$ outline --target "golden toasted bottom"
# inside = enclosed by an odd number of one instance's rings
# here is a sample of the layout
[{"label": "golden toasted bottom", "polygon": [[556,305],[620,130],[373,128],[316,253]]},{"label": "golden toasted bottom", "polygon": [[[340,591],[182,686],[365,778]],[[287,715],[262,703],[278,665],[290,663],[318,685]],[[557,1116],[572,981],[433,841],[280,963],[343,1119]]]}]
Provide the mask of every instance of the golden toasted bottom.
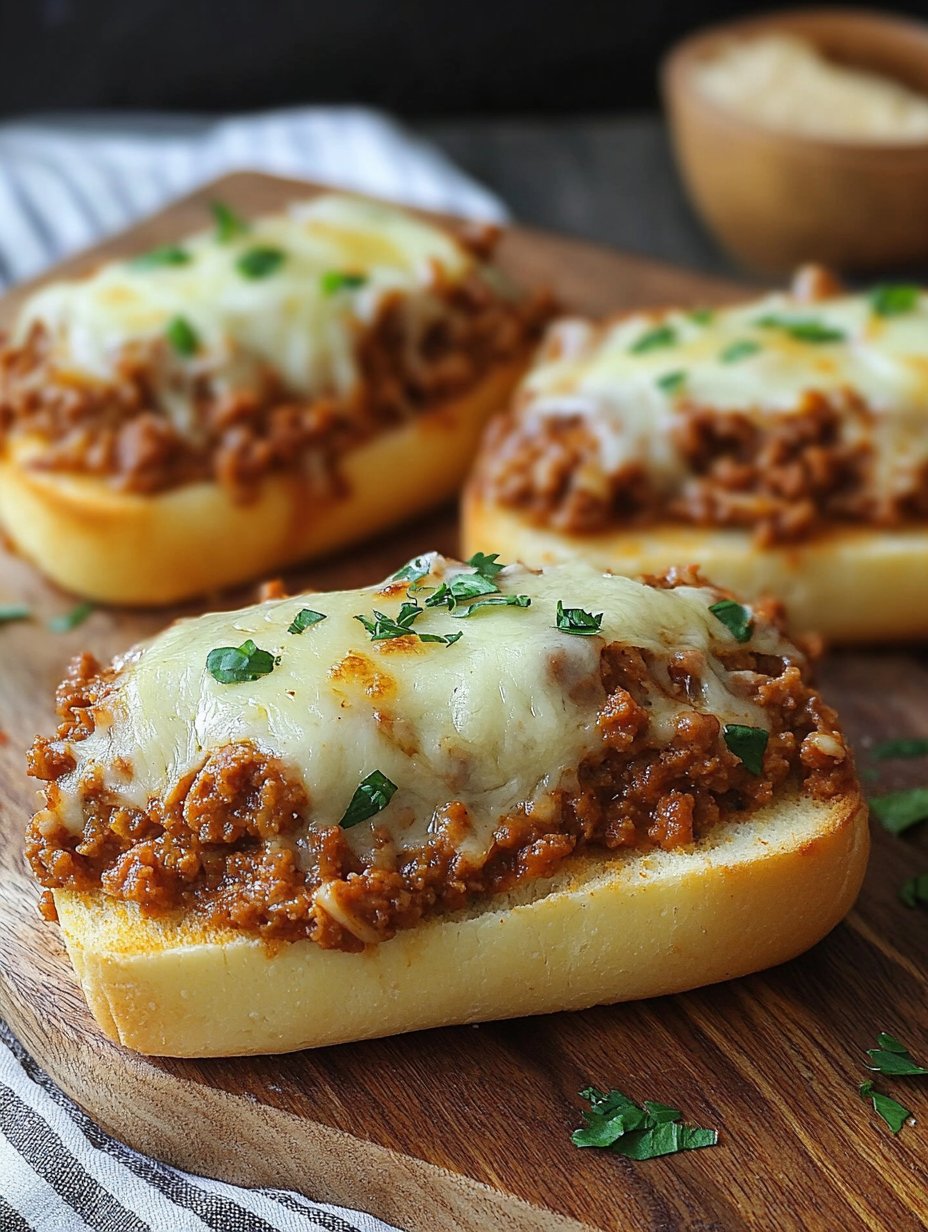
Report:
[{"label": "golden toasted bottom", "polygon": [[344,455],[339,466],[345,494],[320,501],[297,476],[273,476],[263,483],[255,500],[241,505],[215,482],[199,482],[153,495],[115,492],[101,479],[32,470],[26,464],[37,443],[19,440],[0,459],[0,520],[17,549],[59,585],[99,601],[133,605],[167,604],[252,579],[376,534],[442,502],[459,487],[487,419],[504,404],[525,366],[522,359],[494,369],[475,390],[372,439]]},{"label": "golden toasted bottom", "polygon": [[670,525],[570,535],[534,525],[517,511],[488,502],[471,488],[465,494],[462,513],[462,550],[465,556],[481,550],[539,565],[580,557],[595,565],[622,574],[662,573],[672,565],[697,564],[706,577],[748,599],[770,594],[785,601],[792,630],[802,632],[813,630],[838,643],[910,639],[928,634],[928,529],[883,530],[864,528],[839,528],[803,543],[767,548],[757,547],[748,531]]},{"label": "golden toasted bottom", "polygon": [[433,919],[357,954],[321,949],[309,940],[270,945],[236,932],[203,931],[191,916],[148,920],[133,906],[96,894],[56,891],[55,899],[67,948],[92,1012],[107,1035],[130,1048],[153,1055],[210,1056],[289,1051],[433,1027],[557,1011],[671,993],[749,973],[793,957],[820,939],[845,915],[856,897],[867,864],[868,838],[865,806],[856,792],[824,805],[796,795],[785,797],[747,820],[721,826],[689,851],[592,855],[570,859],[558,876],[490,900],[469,911]]}]

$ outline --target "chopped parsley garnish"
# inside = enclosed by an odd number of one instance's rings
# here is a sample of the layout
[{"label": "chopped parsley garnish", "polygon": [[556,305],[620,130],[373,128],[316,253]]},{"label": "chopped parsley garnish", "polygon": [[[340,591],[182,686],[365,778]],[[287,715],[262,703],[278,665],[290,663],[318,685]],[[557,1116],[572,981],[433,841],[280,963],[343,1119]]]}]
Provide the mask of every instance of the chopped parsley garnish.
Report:
[{"label": "chopped parsley garnish", "polygon": [[762,348],[760,343],[752,339],[741,339],[733,342],[724,348],[719,355],[719,362],[726,364],[734,363],[747,358],[759,352]]},{"label": "chopped parsley garnish", "polygon": [[459,608],[451,611],[452,616],[459,619],[471,616],[478,610],[489,607],[498,606],[521,608],[528,608],[531,604],[531,598],[526,595],[509,595],[495,594],[487,597],[477,599],[468,606]]},{"label": "chopped parsley garnish", "polygon": [[491,581],[502,571],[505,566],[498,563],[498,552],[488,555],[477,551],[466,563],[473,568],[478,575]]},{"label": "chopped parsley garnish", "polygon": [[567,633],[579,635],[598,635],[601,629],[604,613],[594,614],[580,608],[564,608],[562,601],[558,599],[556,610],[556,628]]},{"label": "chopped parsley garnish", "polygon": [[416,636],[423,642],[451,645],[458,641],[464,635],[460,632],[449,634],[421,633],[412,628],[413,622],[425,612],[415,600],[402,603],[399,614],[394,618],[375,610],[372,617],[361,615],[354,616],[369,633],[373,642],[390,640],[407,636]]},{"label": "chopped parsley garnish", "polygon": [[414,601],[403,603],[397,617],[393,618],[375,610],[372,618],[365,615],[356,615],[355,619],[361,623],[371,636],[372,641],[390,640],[398,637],[409,636],[412,632],[411,625],[425,611]]},{"label": "chopped parsley garnish", "polygon": [[869,301],[874,314],[885,317],[905,314],[912,311],[917,307],[920,294],[920,286],[913,284],[882,284],[872,289],[869,296]]},{"label": "chopped parsley garnish", "polygon": [[179,245],[167,244],[155,248],[132,259],[129,264],[133,268],[139,270],[152,269],[162,267],[175,267],[189,264],[192,260],[191,254]]},{"label": "chopped parsley garnish", "polygon": [[903,1126],[912,1114],[910,1110],[892,1098],[875,1090],[872,1080],[861,1084],[858,1089],[862,1098],[871,1102],[874,1109],[888,1126],[893,1134],[898,1134]]},{"label": "chopped parsley garnish", "polygon": [[287,632],[291,634],[301,634],[308,628],[326,619],[326,614],[321,613],[307,608],[302,608],[297,614],[291,623],[288,627]]},{"label": "chopped parsley garnish", "polygon": [[917,787],[888,793],[871,798],[869,803],[872,811],[885,830],[897,835],[928,818],[928,788]]},{"label": "chopped parsley garnish", "polygon": [[339,824],[343,828],[349,828],[374,816],[383,810],[388,804],[397,790],[397,785],[378,770],[374,770],[364,778],[355,791]]},{"label": "chopped parsley garnish", "polygon": [[280,661],[280,657],[257,647],[253,640],[248,639],[239,647],[222,647],[211,650],[207,656],[206,668],[216,681],[225,684],[255,681],[269,674]]},{"label": "chopped parsley garnish", "polygon": [[688,314],[688,319],[697,324],[704,325],[711,323],[715,315],[715,310],[708,307],[702,307],[691,310]]},{"label": "chopped parsley garnish", "polygon": [[236,260],[236,267],[243,276],[253,280],[262,279],[275,273],[283,263],[285,259],[285,252],[278,248],[266,246],[257,246],[249,249]]},{"label": "chopped parsley garnish", "polygon": [[427,608],[447,606],[452,613],[459,604],[469,602],[485,595],[497,594],[499,589],[494,581],[478,574],[463,574],[457,576],[449,583],[442,583],[435,592],[426,601]]},{"label": "chopped parsley garnish", "polygon": [[677,331],[673,326],[665,324],[655,327],[641,335],[629,348],[631,354],[642,354],[657,349],[674,345],[677,341]]},{"label": "chopped parsley garnish", "polygon": [[922,738],[898,738],[885,741],[875,745],[871,750],[871,756],[878,760],[907,759],[928,755],[928,739]]},{"label": "chopped parsley garnish", "polygon": [[708,610],[724,625],[739,643],[744,643],[750,640],[753,627],[752,613],[750,609],[730,599],[723,599],[711,605]]},{"label": "chopped parsley garnish", "polygon": [[391,580],[415,582],[426,576],[431,572],[432,560],[428,555],[414,557],[392,575]]},{"label": "chopped parsley garnish", "polygon": [[251,231],[249,223],[234,211],[230,206],[219,200],[215,200],[210,203],[210,208],[214,218],[216,227],[216,240],[222,244],[229,243]]},{"label": "chopped parsley garnish", "polygon": [[907,907],[914,908],[921,906],[928,906],[928,872],[911,877],[899,889],[899,898]]},{"label": "chopped parsley garnish", "polygon": [[365,285],[368,280],[366,275],[345,271],[331,270],[321,274],[320,285],[323,295],[330,296],[344,290],[356,290]]},{"label": "chopped parsley garnish", "polygon": [[603,1092],[594,1087],[588,1087],[579,1093],[590,1105],[590,1110],[583,1113],[584,1126],[574,1131],[571,1140],[575,1146],[606,1149],[638,1161],[718,1144],[717,1130],[689,1126],[682,1123],[682,1113],[677,1109],[656,1101],[645,1101],[640,1106],[618,1090]]},{"label": "chopped parsley garnish", "polygon": [[723,735],[726,746],[742,763],[749,772],[759,776],[763,770],[763,759],[769,738],[767,730],[739,724],[726,724],[723,729]]},{"label": "chopped parsley garnish", "polygon": [[194,355],[199,347],[199,338],[195,329],[185,317],[179,315],[172,318],[168,323],[165,330],[166,337],[174,351],[183,356],[188,357]]},{"label": "chopped parsley garnish", "polygon": [[9,623],[29,619],[32,614],[31,610],[28,606],[11,604],[0,606],[0,624]]},{"label": "chopped parsley garnish", "polygon": [[666,392],[672,393],[680,390],[686,381],[687,375],[686,370],[679,369],[668,372],[657,378],[656,383],[659,388]]},{"label": "chopped parsley garnish", "polygon": [[846,335],[844,331],[813,318],[793,318],[773,313],[764,315],[755,322],[758,327],[780,329],[796,340],[815,344],[845,341]]},{"label": "chopped parsley garnish", "polygon": [[928,1069],[915,1063],[905,1045],[895,1037],[882,1031],[878,1036],[876,1049],[867,1050],[867,1055],[871,1060],[870,1069],[881,1074],[892,1076],[928,1076]]},{"label": "chopped parsley garnish", "polygon": [[491,606],[505,606],[525,608],[531,605],[530,597],[523,595],[502,595],[494,579],[505,567],[497,563],[499,554],[486,555],[478,552],[467,562],[476,572],[456,575],[450,583],[442,583],[426,601],[426,607],[433,608],[445,606],[454,617],[465,618],[480,608]]},{"label": "chopped parsley garnish", "polygon": [[82,624],[95,609],[94,604],[86,601],[78,604],[68,611],[53,618],[48,622],[49,629],[54,632],[66,632],[72,630]]}]

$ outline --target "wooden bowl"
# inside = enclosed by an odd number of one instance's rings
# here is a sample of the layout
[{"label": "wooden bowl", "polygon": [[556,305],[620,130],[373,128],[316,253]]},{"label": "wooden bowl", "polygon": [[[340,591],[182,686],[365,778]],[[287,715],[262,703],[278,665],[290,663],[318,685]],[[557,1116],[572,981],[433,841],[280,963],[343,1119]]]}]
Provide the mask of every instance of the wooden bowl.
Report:
[{"label": "wooden bowl", "polygon": [[928,143],[851,142],[810,137],[767,128],[713,101],[700,87],[694,69],[732,38],[772,32],[792,33],[812,43],[833,60],[880,72],[928,96],[928,24],[861,10],[828,9],[777,13],[728,23],[690,37],[674,47],[661,66],[661,82],[680,170],[694,205],[723,245],[744,265],[766,273],[780,273],[810,259],[844,270],[899,266],[928,258]]}]

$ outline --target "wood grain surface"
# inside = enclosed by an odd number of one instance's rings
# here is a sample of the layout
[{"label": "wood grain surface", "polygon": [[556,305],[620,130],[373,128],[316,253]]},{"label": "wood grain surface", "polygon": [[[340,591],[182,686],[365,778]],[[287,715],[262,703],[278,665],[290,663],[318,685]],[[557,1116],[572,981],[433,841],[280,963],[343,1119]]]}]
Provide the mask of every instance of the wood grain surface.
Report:
[{"label": "wood grain surface", "polygon": [[[73,603],[13,557],[0,554],[0,603],[21,599],[34,606],[35,620],[0,630],[0,1011],[52,1077],[104,1126],[132,1145],[182,1167],[241,1183],[280,1185],[367,1210],[414,1232],[482,1232],[486,1229],[645,1229],[728,1232],[744,1229],[920,1229],[928,1225],[928,1084],[912,1079],[880,1083],[914,1110],[919,1120],[894,1138],[856,1094],[878,1030],[897,1033],[923,1061],[928,1054],[928,913],[909,910],[896,897],[903,879],[928,868],[926,834],[904,841],[879,832],[863,894],[851,917],[810,953],[776,970],[686,995],[578,1013],[430,1032],[285,1056],[200,1062],[142,1059],[110,1043],[97,1031],[83,1004],[55,928],[39,922],[36,891],[23,867],[21,834],[36,786],[23,776],[23,750],[34,734],[52,726],[52,691],[69,656],[85,647],[104,658],[160,627],[174,613],[98,611],[70,634],[48,632],[46,620]],[[718,282],[541,233],[515,230],[504,241],[501,260],[517,278],[551,284],[569,307],[597,312],[643,302],[717,300],[733,290]],[[915,649],[834,654],[822,666],[826,693],[839,707],[865,767],[868,742],[891,735],[928,735],[928,655]],[[691,1123],[719,1127],[719,1147],[643,1163],[572,1147],[568,1135],[579,1122],[578,1090],[590,1082],[678,1105]],[[456,548],[453,511],[445,511],[378,543],[288,578],[289,583],[329,587],[372,582],[418,550]],[[204,199],[217,194],[246,212],[269,207],[308,188],[242,174],[184,201],[101,250],[118,254],[178,235],[202,220]],[[928,782],[928,762],[883,764],[880,788]],[[218,597],[212,605],[234,606],[240,594]]]}]

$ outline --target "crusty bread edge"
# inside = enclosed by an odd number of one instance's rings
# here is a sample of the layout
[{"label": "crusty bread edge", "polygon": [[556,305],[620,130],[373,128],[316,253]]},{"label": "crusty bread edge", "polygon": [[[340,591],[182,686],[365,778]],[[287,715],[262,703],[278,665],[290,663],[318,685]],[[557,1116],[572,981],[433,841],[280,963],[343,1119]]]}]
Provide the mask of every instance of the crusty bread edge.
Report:
[{"label": "crusty bread edge", "polygon": [[580,557],[599,567],[630,575],[662,572],[672,565],[696,563],[706,577],[748,599],[770,594],[784,601],[793,631],[814,630],[835,643],[849,644],[873,641],[900,641],[928,634],[928,528],[882,529],[851,527],[830,531],[805,542],[767,548],[757,547],[750,531],[683,526],[679,524],[606,531],[594,534],[568,534],[534,524],[520,512],[488,501],[472,483],[465,492],[462,508],[462,552],[466,557],[480,550],[539,565]]},{"label": "crusty bread edge", "polygon": [[528,360],[528,351],[517,360],[495,366],[474,389],[364,443],[345,454],[339,467],[344,493],[324,501],[314,496],[297,476],[273,475],[262,484],[255,499],[241,504],[215,482],[200,482],[152,495],[118,492],[101,479],[34,470],[24,464],[36,444],[14,440],[5,454],[0,450],[0,520],[17,550],[59,585],[98,601],[130,605],[168,604],[267,575],[298,561],[311,559],[386,530],[452,496],[461,484],[486,421],[506,403]]},{"label": "crusty bread edge", "polygon": [[857,895],[865,870],[869,843],[865,804],[856,790],[825,805],[800,795],[785,796],[749,819],[721,825],[689,851],[574,857],[557,877],[452,916],[434,918],[360,954],[323,950],[308,940],[271,946],[237,933],[203,933],[188,918],[152,920],[104,895],[57,891],[55,897],[66,945],[91,1009],[107,1036],[133,1049],[153,1055],[214,1056],[288,1051],[447,1025],[558,1011],[672,993],[742,975],[787,960],[814,944],[842,919]]}]

